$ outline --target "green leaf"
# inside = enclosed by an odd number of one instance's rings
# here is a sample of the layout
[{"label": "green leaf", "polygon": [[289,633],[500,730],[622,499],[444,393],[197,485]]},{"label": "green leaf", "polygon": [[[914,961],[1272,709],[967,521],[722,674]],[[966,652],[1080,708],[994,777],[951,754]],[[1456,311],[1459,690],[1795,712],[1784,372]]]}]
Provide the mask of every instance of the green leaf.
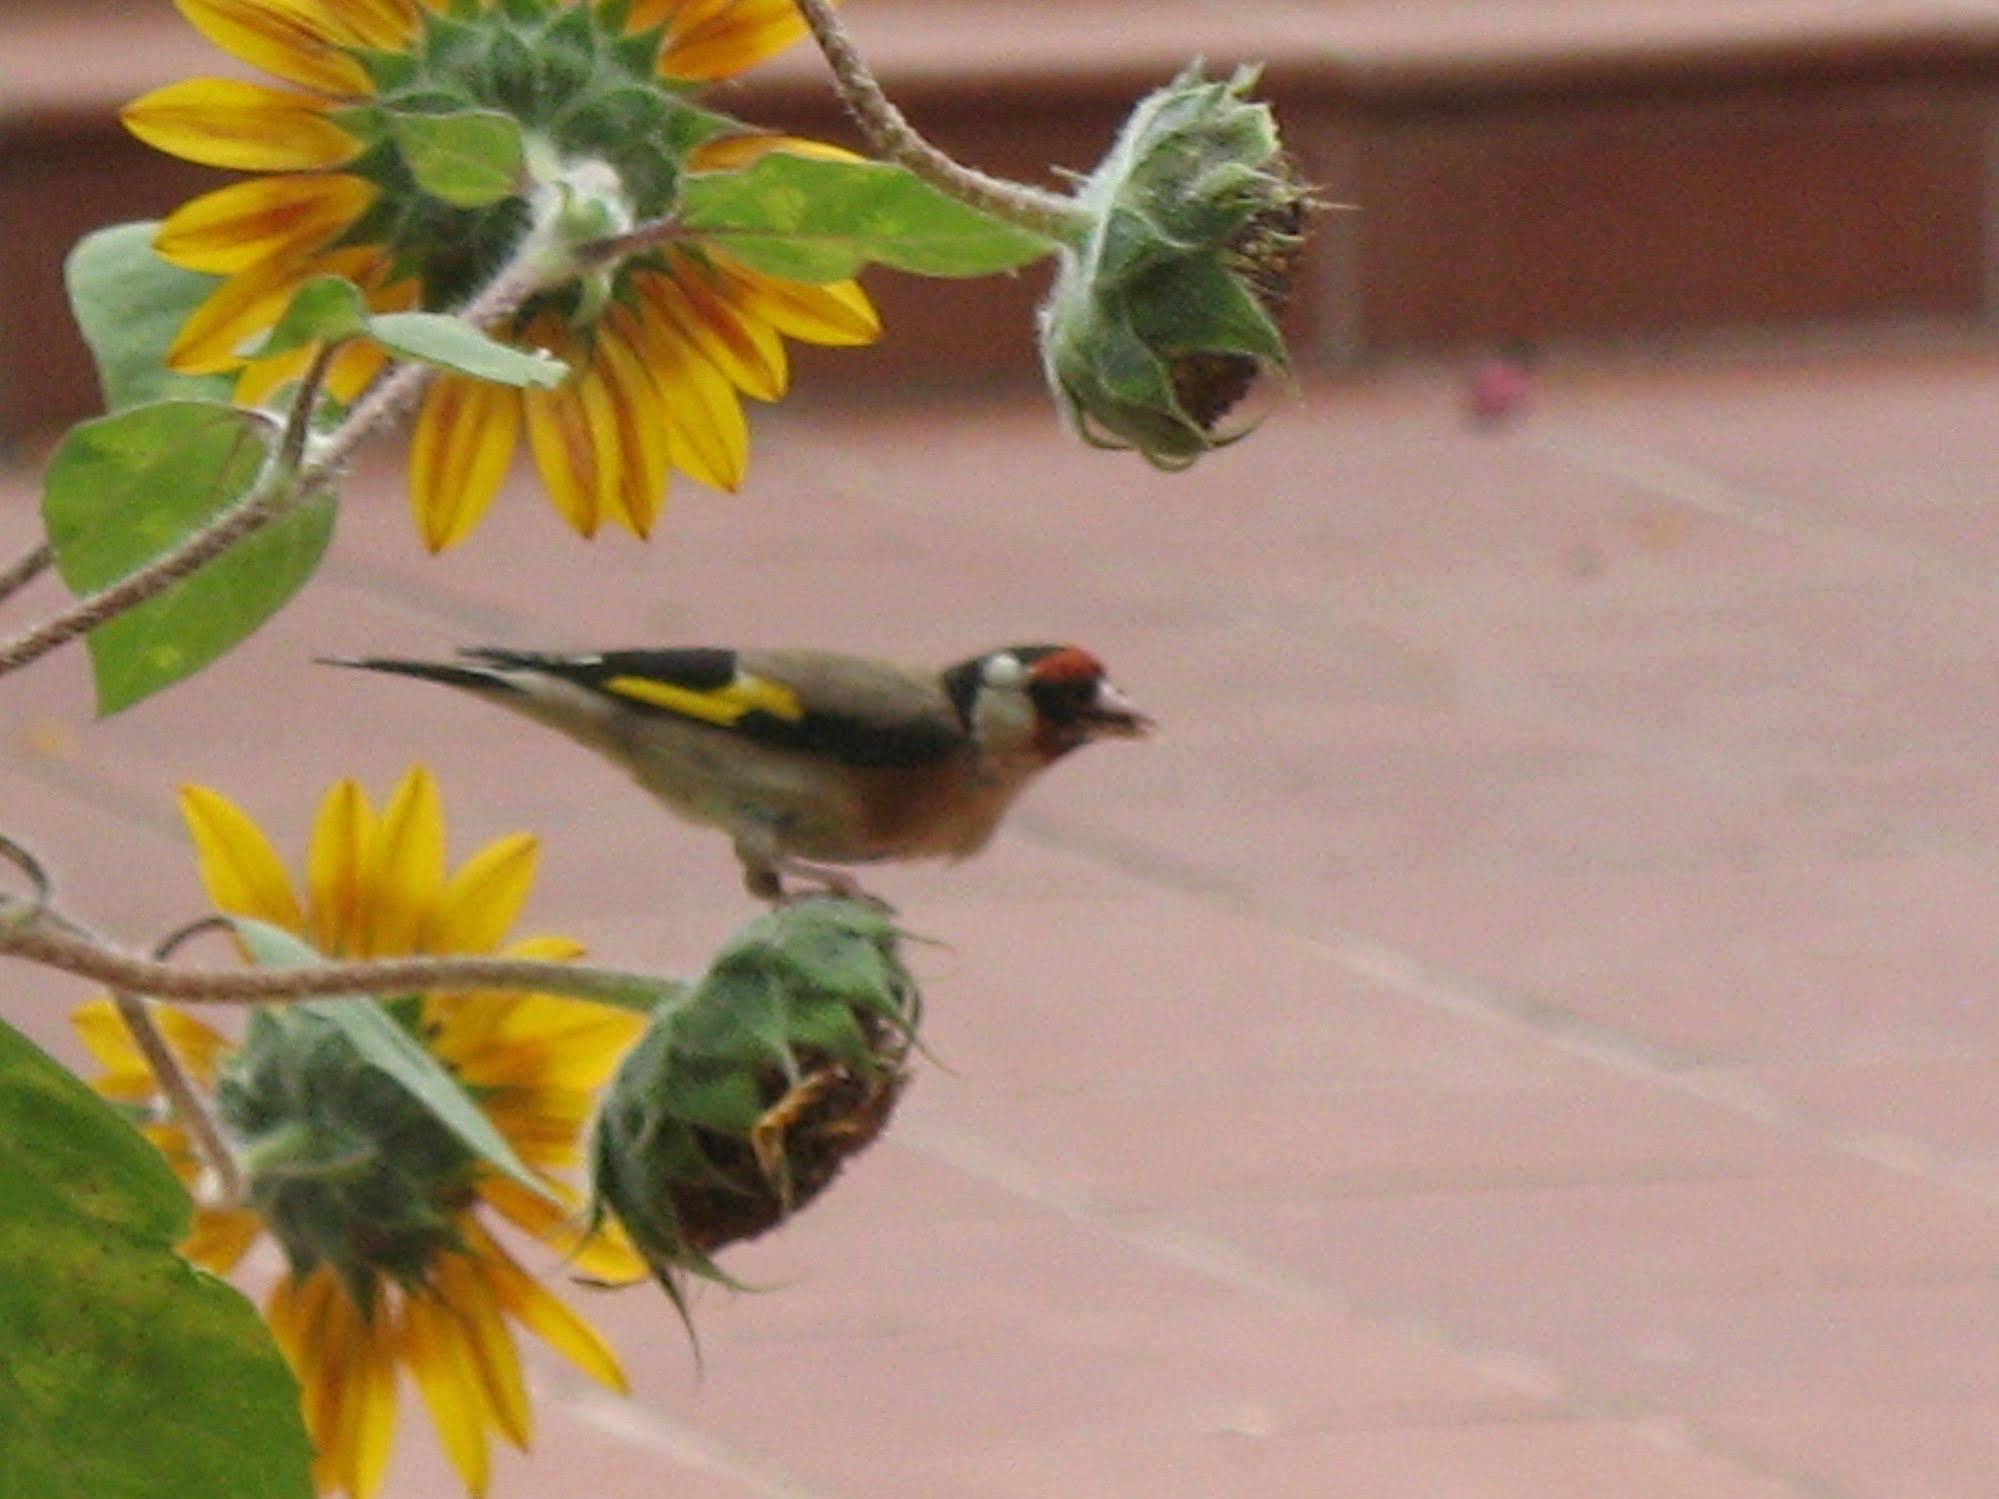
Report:
[{"label": "green leaf", "polygon": [[688,228],[762,272],[819,284],[852,277],[871,261],[929,277],[977,277],[1008,271],[1051,254],[1056,243],[990,217],[939,192],[900,167],[877,162],[828,160],[774,150],[743,171],[691,175],[683,183],[680,213]]},{"label": "green leaf", "polygon": [[369,314],[363,293],[354,283],[338,276],[322,276],[310,279],[297,289],[286,309],[254,356],[259,359],[277,356],[310,344],[351,338],[365,329]]},{"label": "green leaf", "polygon": [[[68,433],[48,467],[43,516],[63,581],[78,595],[93,593],[123,578],[193,533],[248,490],[265,463],[269,423],[255,414],[208,402],[174,401],[136,407],[82,424]],[[336,503],[329,493],[307,502],[237,545],[182,582],[92,631],[88,638],[101,714],[112,714],[201,669],[244,640],[291,598],[316,569],[331,534]]]},{"label": "green leaf", "polygon": [[569,375],[568,367],[559,360],[499,343],[465,321],[445,314],[405,312],[374,315],[367,321],[367,334],[395,354],[488,381],[518,387],[555,388]]},{"label": "green leaf", "polygon": [[510,116],[496,111],[473,109],[434,114],[397,113],[390,117],[391,134],[422,191],[455,207],[470,209],[489,206],[515,195],[520,190],[524,160],[524,139],[521,125]]},{"label": "green leaf", "polygon": [[310,1448],[300,1419],[297,1386],[253,1307],[231,1287],[188,1264],[172,1251],[190,1223],[190,1204],[160,1154],[66,1071],[0,1022],[0,1468],[6,1492],[60,1499],[311,1499]]},{"label": "green leaf", "polygon": [[[510,1145],[451,1073],[371,997],[358,996],[305,1002],[300,1007],[335,1025],[366,1061],[405,1090],[474,1153],[526,1189],[555,1202],[548,1188],[522,1163]],[[316,965],[325,961],[321,953],[283,929],[245,917],[231,917],[231,922],[255,961],[263,967],[286,968]]]},{"label": "green leaf", "polygon": [[65,278],[72,309],[96,365],[107,411],[165,398],[226,399],[233,383],[229,375],[185,376],[165,369],[166,352],[191,313],[221,284],[220,278],[182,270],[161,260],[152,249],[158,223],[140,222],[114,226],[88,235],[73,248],[66,263]]}]

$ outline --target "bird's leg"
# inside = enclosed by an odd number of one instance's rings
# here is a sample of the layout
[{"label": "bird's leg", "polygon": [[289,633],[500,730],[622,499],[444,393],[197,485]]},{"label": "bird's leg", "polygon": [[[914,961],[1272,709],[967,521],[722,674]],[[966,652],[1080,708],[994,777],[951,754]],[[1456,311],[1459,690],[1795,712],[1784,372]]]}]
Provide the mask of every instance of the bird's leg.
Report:
[{"label": "bird's leg", "polygon": [[[892,912],[892,905],[866,891],[852,875],[841,869],[804,860],[779,851],[775,837],[747,833],[737,837],[735,848],[743,870],[746,889],[755,897],[775,905],[822,897],[850,900]],[[807,882],[808,888],[786,887],[786,877]]]},{"label": "bird's leg", "polygon": [[776,849],[774,839],[767,834],[757,836],[746,832],[735,839],[735,851],[742,869],[745,887],[754,898],[775,904],[786,899],[779,867],[782,860]]},{"label": "bird's leg", "polygon": [[780,860],[778,866],[784,875],[810,882],[811,888],[786,890],[778,899],[783,902],[822,897],[852,901],[874,907],[890,914],[895,910],[889,902],[869,892],[850,874],[843,870],[789,857]]}]

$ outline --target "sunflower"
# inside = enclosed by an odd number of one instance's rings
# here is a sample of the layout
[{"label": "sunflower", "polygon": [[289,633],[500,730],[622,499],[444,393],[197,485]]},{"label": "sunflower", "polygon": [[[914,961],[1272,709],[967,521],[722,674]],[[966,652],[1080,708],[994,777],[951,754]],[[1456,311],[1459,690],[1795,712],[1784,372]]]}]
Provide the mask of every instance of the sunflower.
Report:
[{"label": "sunflower", "polygon": [[[810,143],[742,135],[743,127],[692,102],[701,85],[738,74],[799,38],[805,27],[787,0],[247,0],[175,0],[207,39],[285,86],[209,77],[174,83],[131,102],[121,117],[139,139],[188,161],[261,174],[188,201],[162,223],[154,247],[167,262],[224,279],[179,330],[167,362],[182,373],[237,372],[237,399],[255,404],[302,370],[311,349],[261,359],[250,356],[300,286],[318,275],[350,279],[375,310],[458,307],[524,230],[529,210],[519,196],[482,208],[454,207],[423,192],[394,139],[399,113],[498,110],[520,121],[540,160],[607,164],[639,218],[667,213],[684,172],[731,170],[774,146],[811,151]],[[571,283],[535,296],[496,337],[563,357],[573,374],[559,390],[519,392],[452,375],[436,379],[418,413],[409,474],[415,522],[434,552],[465,539],[497,495],[523,438],[556,509],[585,537],[609,521],[643,537],[657,518],[672,469],[724,491],[742,483],[749,445],[741,398],[775,402],[789,386],[785,339],[834,346],[873,342],[880,326],[867,296],[850,280],[815,286],[767,275],[691,238],[624,262],[601,288]],[[364,341],[339,351],[326,378],[331,395],[349,401],[381,370],[384,355]]]},{"label": "sunflower", "polygon": [[[545,994],[420,996],[391,1005],[468,1092],[545,1190],[543,1196],[479,1163],[403,1099],[393,1147],[381,1097],[350,1115],[378,1131],[376,1159],[347,1175],[342,1202],[381,1203],[386,1188],[417,1186],[420,1232],[394,1232],[387,1220],[351,1210],[328,1226],[328,1196],[289,1189],[281,1173],[259,1180],[257,1141],[244,1143],[252,1178],[249,1207],[200,1209],[184,1254],[223,1274],[268,1230],[289,1262],[267,1299],[266,1316],[302,1387],[302,1411],[316,1451],[316,1485],[363,1499],[378,1489],[392,1445],[399,1371],[410,1375],[453,1464],[474,1495],[488,1482],[490,1435],[525,1449],[532,1427],[514,1329],[531,1331],[595,1381],[623,1390],[619,1361],[591,1326],[527,1272],[494,1235],[490,1213],[560,1253],[579,1274],[618,1283],[644,1272],[622,1235],[581,1232],[571,1183],[595,1095],[644,1026],[643,1016]],[[336,957],[495,952],[557,960],[579,955],[577,944],[556,936],[504,942],[532,883],[537,844],[525,834],[497,839],[447,876],[443,819],[434,778],[420,766],[409,771],[378,813],[356,783],[342,779],[325,796],[312,834],[301,897],[265,834],[230,800],[207,788],[186,787],[181,800],[205,888],[218,910],[274,923]],[[263,1032],[307,1011],[260,1011],[241,1045],[181,1011],[155,1006],[162,1032],[198,1086],[217,1094],[224,1125],[241,1139],[272,1094],[266,1075],[297,1065]],[[96,1084],[106,1096],[158,1113],[152,1077],[109,1000],[96,1000],[75,1015],[80,1036],[107,1071]],[[179,1129],[155,1122],[145,1129],[186,1181],[199,1167]],[[323,1048],[308,1076],[324,1092]]]}]

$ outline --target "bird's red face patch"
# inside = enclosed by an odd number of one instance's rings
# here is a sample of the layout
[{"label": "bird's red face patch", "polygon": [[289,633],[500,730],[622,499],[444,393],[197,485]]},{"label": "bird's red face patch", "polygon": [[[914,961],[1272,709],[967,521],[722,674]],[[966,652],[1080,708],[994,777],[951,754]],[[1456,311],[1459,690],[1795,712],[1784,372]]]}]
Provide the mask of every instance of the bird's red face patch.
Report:
[{"label": "bird's red face patch", "polygon": [[1095,682],[1105,674],[1102,664],[1088,652],[1078,647],[1069,646],[1060,648],[1033,662],[1029,673],[1037,682],[1082,683]]}]

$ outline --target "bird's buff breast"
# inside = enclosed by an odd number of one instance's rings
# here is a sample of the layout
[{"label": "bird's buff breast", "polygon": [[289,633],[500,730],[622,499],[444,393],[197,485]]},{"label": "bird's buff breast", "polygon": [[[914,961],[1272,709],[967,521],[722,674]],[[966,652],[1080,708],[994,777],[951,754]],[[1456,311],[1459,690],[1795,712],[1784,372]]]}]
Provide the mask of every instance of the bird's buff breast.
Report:
[{"label": "bird's buff breast", "polygon": [[968,756],[954,756],[926,768],[844,767],[792,751],[751,743],[703,726],[655,725],[648,744],[632,747],[636,776],[645,788],[685,817],[738,835],[751,830],[762,832],[785,854],[816,861],[855,863],[897,858],[964,857],[986,843],[1015,789],[978,776]]}]

